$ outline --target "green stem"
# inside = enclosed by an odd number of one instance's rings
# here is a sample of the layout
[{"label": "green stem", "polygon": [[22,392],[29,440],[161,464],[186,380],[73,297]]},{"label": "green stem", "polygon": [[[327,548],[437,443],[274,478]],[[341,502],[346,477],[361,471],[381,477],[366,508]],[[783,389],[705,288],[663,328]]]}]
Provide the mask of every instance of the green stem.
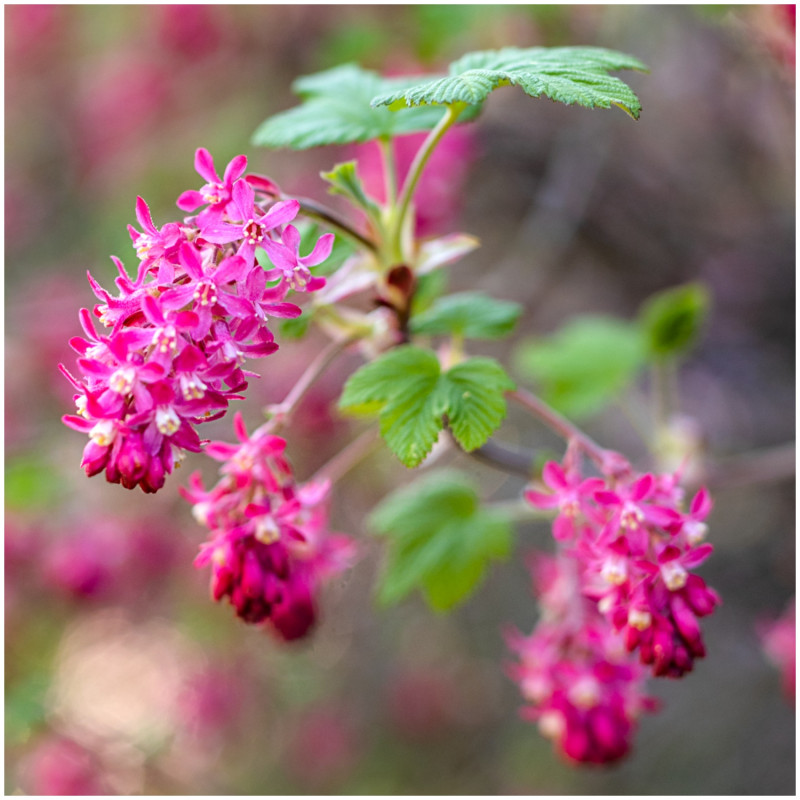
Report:
[{"label": "green stem", "polygon": [[307,392],[313,384],[346,347],[358,338],[356,335],[343,340],[330,342],[317,356],[299,378],[282,403],[267,408],[267,412],[271,415],[269,420],[258,428],[259,433],[265,432],[274,433],[287,424]]},{"label": "green stem", "polygon": [[603,448],[577,427],[538,397],[523,389],[518,389],[509,393],[509,397],[542,421],[558,434],[570,442],[575,442],[581,450],[602,468],[607,465],[609,452]]},{"label": "green stem", "polygon": [[654,423],[654,427],[657,432],[667,428],[671,419],[677,411],[677,394],[676,383],[677,379],[674,359],[668,358],[656,360],[652,368],[652,387]]},{"label": "green stem", "polygon": [[397,176],[396,167],[392,142],[390,138],[381,137],[378,141],[381,149],[383,161],[384,175],[384,181],[386,192],[386,208],[392,208],[395,206],[397,199]]},{"label": "green stem", "polygon": [[435,148],[448,129],[454,124],[462,110],[463,106],[450,105],[441,119],[431,131],[417,152],[404,182],[390,228],[390,242],[393,255],[402,261],[403,257],[401,245],[402,234],[412,197],[425,166]]}]

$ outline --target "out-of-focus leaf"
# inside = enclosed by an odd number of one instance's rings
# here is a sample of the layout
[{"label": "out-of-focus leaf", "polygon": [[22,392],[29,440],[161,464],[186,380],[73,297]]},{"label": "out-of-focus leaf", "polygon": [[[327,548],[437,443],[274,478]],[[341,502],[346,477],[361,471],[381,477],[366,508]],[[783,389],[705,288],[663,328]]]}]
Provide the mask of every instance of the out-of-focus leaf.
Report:
[{"label": "out-of-focus leaf", "polygon": [[646,360],[647,348],[640,328],[635,324],[611,317],[598,315],[577,317],[549,337],[527,340],[518,347],[514,356],[515,366],[522,375],[535,381],[545,400],[567,416],[585,417],[599,411],[626,389]]},{"label": "out-of-focus leaf", "polygon": [[356,172],[357,161],[350,161],[335,165],[331,171],[320,173],[322,178],[331,185],[330,193],[343,195],[355,205],[372,215],[379,214],[379,209],[376,203],[367,196],[362,183]]},{"label": "out-of-focus leaf", "polygon": [[697,283],[691,283],[654,294],[644,303],[638,316],[651,354],[657,358],[681,355],[690,349],[697,341],[708,314],[710,306],[710,296],[705,286]]},{"label": "out-of-focus leaf", "polygon": [[14,510],[40,510],[51,506],[58,501],[61,495],[62,480],[55,467],[45,462],[27,456],[23,458],[10,460],[6,465],[5,476],[5,503],[7,508]]},{"label": "out-of-focus leaf", "polygon": [[483,577],[490,561],[505,558],[511,550],[512,528],[504,516],[481,507],[475,488],[465,477],[457,473],[447,472],[431,475],[397,491],[384,500],[371,517],[372,527],[388,541],[387,564],[380,583],[379,600],[386,605],[396,603],[416,588],[421,589],[428,603],[436,610],[445,611],[462,602],[471,594]]},{"label": "out-of-focus leaf", "polygon": [[297,79],[293,85],[293,91],[303,100],[300,105],[270,117],[258,127],[252,138],[253,144],[274,148],[304,149],[324,145],[363,142],[382,137],[388,137],[432,129],[442,116],[442,110],[434,107],[408,109],[401,114],[394,114],[386,109],[371,107],[370,102],[375,95],[404,88],[415,82],[414,78],[383,78],[376,73],[352,64],[348,64]]},{"label": "out-of-focus leaf", "polygon": [[479,292],[465,292],[447,296],[439,299],[427,311],[411,318],[411,330],[416,334],[452,334],[471,339],[499,339],[511,334],[522,312],[522,305],[515,303],[496,299]]},{"label": "out-of-focus leaf", "polygon": [[628,69],[646,71],[645,65],[633,56],[597,47],[520,48],[510,47],[499,50],[469,53],[449,65],[449,75],[429,77],[407,88],[386,92],[374,98],[373,106],[387,106],[394,110],[429,105],[455,105],[480,106],[495,88],[516,84],[531,97],[544,96],[561,103],[606,108],[618,106],[635,119],[639,117],[641,105],[635,93],[621,79],[608,75],[609,71]]}]

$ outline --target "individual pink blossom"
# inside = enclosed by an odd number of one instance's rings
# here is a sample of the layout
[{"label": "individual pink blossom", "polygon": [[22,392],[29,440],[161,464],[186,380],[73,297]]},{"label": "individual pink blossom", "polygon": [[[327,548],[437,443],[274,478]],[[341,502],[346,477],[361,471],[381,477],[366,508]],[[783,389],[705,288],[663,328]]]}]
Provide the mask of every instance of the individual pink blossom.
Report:
[{"label": "individual pink blossom", "polygon": [[321,581],[345,569],[353,559],[353,546],[350,538],[328,533],[326,504],[328,489],[326,484],[296,485],[290,465],[284,455],[285,441],[262,430],[249,436],[238,412],[235,417],[235,429],[239,443],[211,442],[206,449],[207,454],[222,462],[220,482],[210,490],[205,490],[198,475],[192,477],[190,488],[182,490],[184,497],[194,504],[195,518],[211,530],[211,539],[203,545],[195,563],[198,567],[211,566],[211,595],[216,602],[227,596],[240,618],[249,623],[267,623],[284,640],[300,639],[309,632],[317,617],[316,594]]},{"label": "individual pink blossom", "polygon": [[247,166],[247,158],[243,155],[236,156],[227,166],[221,179],[217,173],[212,156],[205,148],[198,148],[195,155],[195,170],[208,182],[198,191],[192,190],[182,193],[177,201],[177,206],[182,210],[189,212],[195,211],[205,205],[209,206],[198,218],[198,225],[221,220],[232,201],[234,184],[243,176]]}]

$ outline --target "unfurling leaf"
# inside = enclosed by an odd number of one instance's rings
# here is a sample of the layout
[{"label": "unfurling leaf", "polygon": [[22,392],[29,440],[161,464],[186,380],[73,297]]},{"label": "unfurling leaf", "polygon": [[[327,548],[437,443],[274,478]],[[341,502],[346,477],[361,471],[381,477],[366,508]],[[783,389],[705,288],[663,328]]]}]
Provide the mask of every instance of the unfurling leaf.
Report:
[{"label": "unfurling leaf", "polygon": [[710,297],[707,289],[702,284],[691,283],[657,293],[648,299],[641,308],[639,318],[651,354],[658,358],[680,355],[689,350],[696,342],[707,317],[710,306]]},{"label": "unfurling leaf", "polygon": [[512,528],[504,516],[481,507],[475,488],[464,476],[452,471],[431,475],[397,491],[384,500],[370,518],[372,527],[388,541],[387,563],[380,583],[379,598],[386,605],[397,602],[416,588],[422,589],[428,603],[435,609],[444,611],[465,600],[482,579],[490,561],[505,558],[511,550]]}]

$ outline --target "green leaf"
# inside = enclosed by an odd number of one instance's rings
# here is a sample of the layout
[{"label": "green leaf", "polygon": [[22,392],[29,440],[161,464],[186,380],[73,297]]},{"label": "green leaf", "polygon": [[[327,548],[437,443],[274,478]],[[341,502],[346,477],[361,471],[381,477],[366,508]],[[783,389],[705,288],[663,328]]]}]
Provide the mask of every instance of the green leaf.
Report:
[{"label": "green leaf", "polygon": [[659,358],[681,355],[690,349],[698,339],[710,308],[710,294],[704,285],[696,283],[691,283],[655,294],[644,303],[639,313],[639,319],[651,354]]},{"label": "green leaf", "polygon": [[515,326],[523,310],[521,304],[495,299],[482,293],[474,292],[466,292],[447,296],[439,299],[426,311],[411,319],[411,330],[418,334],[452,334],[471,339],[500,339],[510,334]]},{"label": "green leaf", "polygon": [[362,184],[356,172],[357,163],[356,160],[338,164],[329,172],[320,173],[321,177],[331,185],[330,193],[339,194],[344,196],[358,207],[363,209],[372,215],[380,214],[378,206],[365,192]]},{"label": "green leaf", "polygon": [[388,556],[379,591],[379,600],[386,605],[396,603],[416,588],[422,590],[428,603],[436,610],[447,610],[466,599],[482,579],[490,561],[506,558],[511,549],[512,533],[508,520],[504,516],[481,507],[474,486],[458,473],[446,472],[429,476],[397,491],[384,500],[371,516],[371,526],[388,540]]},{"label": "green leaf", "polygon": [[597,315],[578,317],[547,338],[529,340],[521,344],[514,356],[515,367],[520,373],[536,382],[545,400],[564,414],[575,417],[586,417],[601,410],[631,383],[646,360],[646,346],[638,325],[617,318]]},{"label": "green leaf", "polygon": [[62,495],[63,481],[54,465],[30,456],[10,460],[7,464],[5,472],[5,503],[7,508],[15,510],[40,510],[56,505]]},{"label": "green leaf", "polygon": [[252,144],[276,148],[304,149],[324,145],[353,143],[431,129],[435,126],[442,116],[442,110],[434,107],[408,109],[397,115],[384,108],[370,107],[370,100],[380,93],[400,91],[413,83],[413,78],[383,78],[374,72],[363,69],[354,64],[348,64],[300,78],[293,83],[293,91],[303,100],[300,105],[271,117],[261,124],[252,137]]},{"label": "green leaf", "polygon": [[285,319],[280,322],[280,334],[282,338],[291,339],[300,339],[304,337],[308,331],[313,314],[313,307],[305,308],[303,314],[298,317]]},{"label": "green leaf", "polygon": [[449,65],[449,75],[431,77],[405,89],[384,92],[373,99],[373,106],[387,106],[396,110],[428,105],[451,105],[460,103],[479,107],[493,90],[501,86],[516,85],[531,97],[544,96],[561,103],[606,108],[618,106],[635,119],[639,117],[641,106],[637,97],[628,85],[607,72],[624,69],[646,70],[645,65],[635,58],[618,52],[596,47],[519,48],[510,47],[499,50],[469,53]]},{"label": "green leaf", "polygon": [[482,446],[503,420],[506,412],[506,405],[503,393],[515,387],[497,361],[487,358],[471,358],[443,373],[434,352],[409,345],[405,345],[389,351],[353,374],[347,382],[339,402],[339,407],[354,414],[378,414],[381,433],[389,447],[406,467],[416,467],[425,460],[444,426],[445,415],[457,441],[468,452]]}]

